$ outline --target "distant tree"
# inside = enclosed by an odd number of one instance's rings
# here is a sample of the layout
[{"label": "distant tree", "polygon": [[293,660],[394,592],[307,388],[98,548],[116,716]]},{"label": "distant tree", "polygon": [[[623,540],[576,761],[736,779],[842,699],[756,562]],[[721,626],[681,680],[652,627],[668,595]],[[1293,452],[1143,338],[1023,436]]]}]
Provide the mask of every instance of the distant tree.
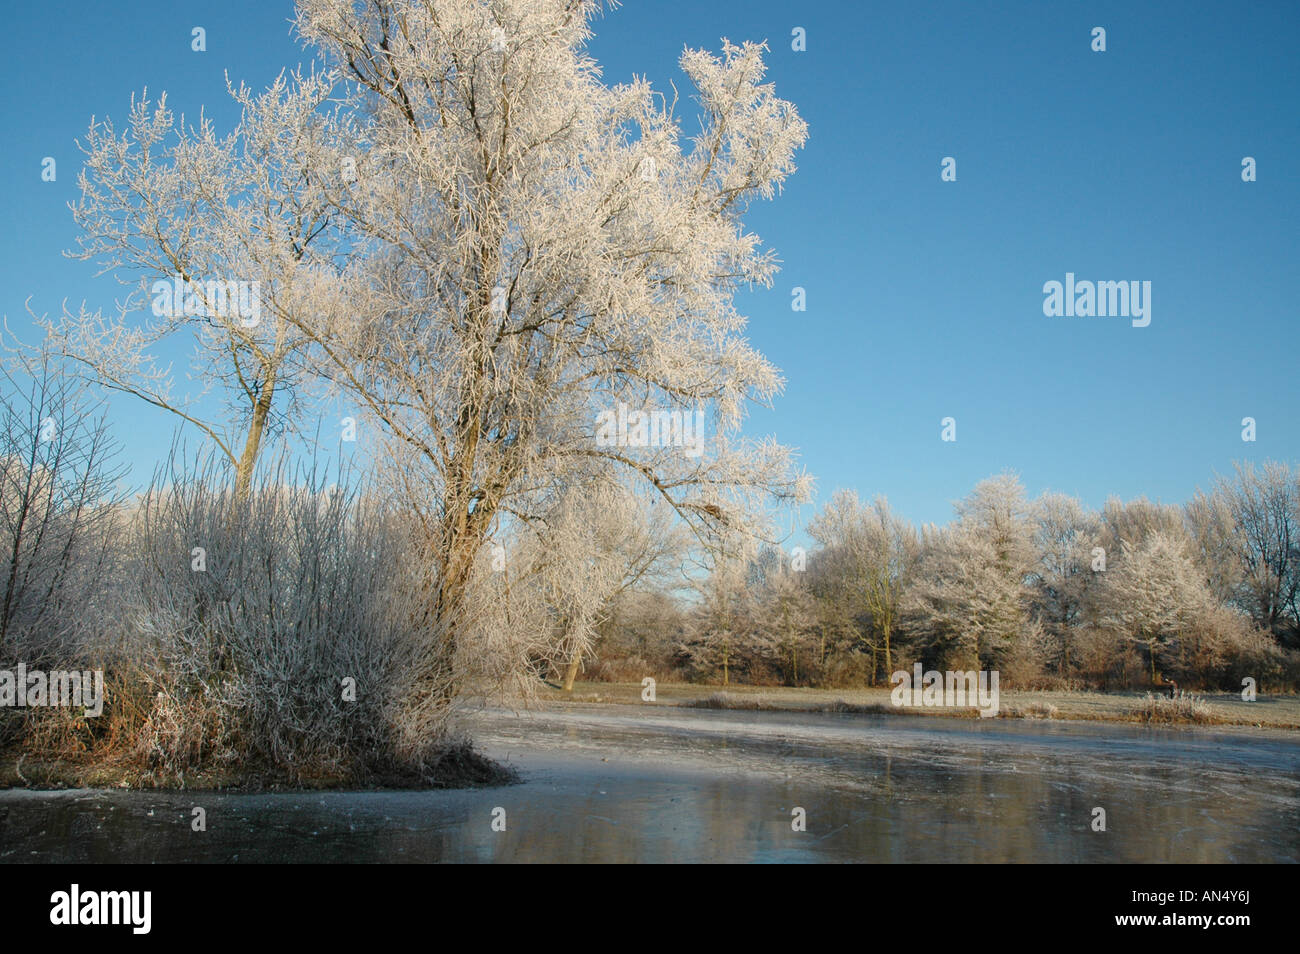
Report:
[{"label": "distant tree", "polygon": [[1199,491],[1184,506],[1184,515],[1194,558],[1217,602],[1241,605],[1242,601],[1245,571],[1241,559],[1243,550],[1238,541],[1238,531],[1232,509],[1225,494],[1216,492],[1205,493]]},{"label": "distant tree", "polygon": [[[642,583],[663,583],[684,560],[688,541],[682,525],[672,519],[671,509],[656,499],[642,500],[625,483],[595,488],[588,486],[575,487],[566,496],[564,505],[543,530],[526,523],[525,528],[539,533],[539,541],[554,572],[553,591],[562,595],[567,629],[562,645],[563,689],[571,692],[584,657],[592,655],[600,626],[620,594]],[[568,547],[556,544],[567,534]]]},{"label": "distant tree", "polygon": [[650,668],[640,676],[651,675],[659,678],[674,668],[674,656],[685,635],[688,607],[671,590],[638,584],[624,589],[611,600],[605,618],[598,628],[597,661],[601,664],[617,663],[633,659]]},{"label": "distant tree", "polygon": [[1027,591],[1022,578],[1006,570],[1004,550],[975,523],[965,522],[939,530],[929,529],[923,537],[920,563],[901,606],[902,629],[914,651],[933,664],[965,669],[998,668],[1021,644],[1028,632]]},{"label": "distant tree", "polygon": [[872,654],[872,682],[877,677],[876,654],[881,656],[886,675],[893,671],[893,641],[902,597],[919,555],[919,538],[912,527],[892,513],[885,498],[877,497],[870,507],[864,507],[855,492],[839,491],[810,524],[807,532],[821,547],[814,560],[816,571],[814,586],[822,600],[838,608],[839,618],[861,618],[865,626],[863,642]]},{"label": "distant tree", "polygon": [[1004,473],[979,482],[971,493],[954,507],[960,524],[972,530],[992,548],[998,565],[1009,578],[1022,581],[1032,571],[1034,522],[1033,509],[1026,497],[1024,488],[1017,475]]},{"label": "distant tree", "polygon": [[720,673],[722,686],[729,685],[738,663],[742,671],[749,669],[754,660],[769,653],[771,647],[761,642],[762,636],[756,624],[758,610],[753,589],[746,585],[746,561],[736,555],[716,562],[709,574],[693,582],[699,597],[679,654],[687,666],[712,678]]},{"label": "distant tree", "polygon": [[1228,537],[1242,572],[1238,601],[1251,615],[1257,625],[1271,632],[1280,640],[1295,638],[1300,624],[1300,522],[1300,475],[1283,463],[1267,462],[1259,466],[1250,463],[1237,465],[1234,480],[1220,479],[1215,483],[1214,496],[1231,517],[1234,532]]},{"label": "distant tree", "polygon": [[1145,496],[1126,502],[1113,497],[1106,501],[1101,514],[1104,546],[1108,555],[1112,553],[1119,553],[1124,543],[1141,548],[1149,536],[1157,532],[1163,533],[1167,538],[1187,540],[1187,531],[1182,510],[1178,507],[1150,501]]},{"label": "distant tree", "polygon": [[1101,542],[1101,526],[1098,516],[1087,511],[1078,500],[1063,494],[1049,493],[1041,496],[1034,503],[1033,549],[1035,560],[1031,570],[1032,592],[1032,613],[1042,621],[1049,646],[1047,662],[1060,673],[1066,674],[1070,671],[1072,642],[1082,623],[1088,590],[1102,575],[1092,569],[1094,560],[1093,551]]},{"label": "distant tree", "polygon": [[[753,641],[755,646],[761,645],[768,660],[783,676],[787,685],[797,685],[813,676],[811,661],[817,658],[816,608],[803,574],[790,571],[782,559],[776,563],[776,571],[768,574],[757,596],[758,611],[755,615]],[[799,665],[803,658],[803,670]]]},{"label": "distant tree", "polygon": [[1020,481],[1011,473],[980,481],[970,495],[956,504],[957,521],[945,529],[928,531],[923,541],[921,562],[903,605],[910,642],[934,660],[945,660],[964,668],[996,668],[1013,665],[1022,672],[1035,667],[1040,635],[1031,614],[1030,582],[1034,568],[1033,515]]},{"label": "distant tree", "polygon": [[1095,618],[1101,627],[1121,640],[1140,645],[1148,657],[1152,682],[1157,681],[1160,659],[1172,653],[1181,637],[1215,610],[1214,600],[1194,562],[1186,537],[1154,530],[1139,545],[1123,541],[1121,557],[1114,568],[1108,569],[1104,580],[1095,590]]}]

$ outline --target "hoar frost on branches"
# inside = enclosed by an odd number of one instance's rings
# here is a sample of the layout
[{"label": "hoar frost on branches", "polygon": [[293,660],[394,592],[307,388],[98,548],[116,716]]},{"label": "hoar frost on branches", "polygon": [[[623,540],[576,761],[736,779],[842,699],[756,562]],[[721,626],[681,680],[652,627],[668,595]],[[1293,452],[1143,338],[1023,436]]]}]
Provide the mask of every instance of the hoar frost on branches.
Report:
[{"label": "hoar frost on branches", "polygon": [[[300,328],[305,322],[328,323],[340,302],[334,263],[341,250],[328,216],[327,184],[312,174],[328,145],[343,135],[347,119],[326,108],[333,82],[325,75],[281,75],[264,94],[230,86],[242,113],[238,128],[223,138],[204,115],[191,127],[169,109],[165,93],[152,103],[146,94],[132,99],[128,122],[119,130],[110,120],[93,121],[82,147],[87,159],[79,178],[81,197],[71,208],[82,233],[77,257],[98,262],[133,288],[114,314],[65,307],[59,318],[35,317],[46,333],[45,347],[78,363],[83,372],[106,388],[134,395],[198,428],[236,470],[236,499],[246,500],[266,436],[272,429],[293,430],[302,410],[296,398],[311,378],[306,352],[313,339]],[[196,394],[178,394],[174,373],[158,352],[174,342],[193,346],[189,377],[201,383]],[[201,401],[214,388],[224,397],[229,421],[214,418]],[[238,286],[243,309],[234,309],[220,294]],[[186,302],[156,293],[171,286],[184,289]],[[139,321],[131,313],[147,308]]]},{"label": "hoar frost on branches", "polygon": [[[625,476],[658,493],[705,544],[736,528],[758,530],[766,503],[803,499],[809,487],[784,448],[737,435],[748,400],[769,400],[782,386],[776,370],[745,342],[733,298],[739,285],[771,283],[776,260],[740,222],[750,200],[774,195],[790,172],[807,127],[763,80],[762,46],[725,44],[720,57],[687,50],[680,63],[699,91],[702,125],[686,147],[674,110],[643,81],[607,87],[584,49],[596,4],[571,2],[368,4],[312,0],[301,5],[298,26],[339,73],[359,133],[326,168],[354,158],[359,175],[335,210],[366,255],[355,258],[344,286],[346,318],[324,329],[303,322],[334,382],[375,414],[391,439],[395,479],[417,508],[432,566],[429,599],[446,669],[472,622],[464,615],[484,541],[502,518],[536,526],[565,488]],[[713,428],[703,456],[684,455],[678,447],[611,448],[594,439],[598,414],[620,404],[688,410],[707,406]]]},{"label": "hoar frost on branches", "polygon": [[[132,326],[122,314],[70,313],[47,325],[49,337],[103,383],[172,411],[204,431],[237,470],[237,498],[247,495],[266,427],[294,428],[317,381],[370,414],[379,427],[388,484],[408,509],[419,540],[428,644],[418,704],[440,706],[456,696],[476,663],[497,652],[514,659],[522,649],[498,646],[488,629],[501,620],[486,551],[496,535],[556,541],[556,525],[593,526],[573,488],[621,484],[661,500],[705,550],[765,531],[768,506],[806,499],[811,485],[786,448],[739,434],[749,401],[769,402],[783,386],[777,370],[748,344],[733,297],[742,286],[770,286],[778,263],[741,221],[750,201],[775,197],[807,137],[807,125],[764,79],[763,45],[723,43],[720,55],[687,49],[679,63],[697,89],[699,127],[685,133],[672,103],[643,80],[607,85],[585,48],[599,3],[582,0],[301,1],[296,29],[321,58],[320,69],[281,78],[262,96],[231,88],[244,114],[238,130],[223,139],[203,117],[195,129],[175,124],[163,101],[134,103],[127,131],[93,125],[78,217],[86,256],[151,279],[228,277],[258,283],[262,323],[255,329],[206,309]],[[699,456],[676,446],[614,447],[595,439],[599,414],[620,406],[705,415],[709,431]],[[180,397],[154,348],[178,332],[194,338],[195,372],[225,388],[241,424],[242,441]],[[580,654],[599,610],[564,596],[572,610],[561,656]]]}]

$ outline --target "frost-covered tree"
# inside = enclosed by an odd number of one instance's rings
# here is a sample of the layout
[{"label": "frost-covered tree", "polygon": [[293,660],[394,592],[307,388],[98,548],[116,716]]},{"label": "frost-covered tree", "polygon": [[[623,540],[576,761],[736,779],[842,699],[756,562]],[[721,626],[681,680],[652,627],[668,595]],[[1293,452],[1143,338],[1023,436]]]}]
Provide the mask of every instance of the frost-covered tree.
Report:
[{"label": "frost-covered tree", "polygon": [[609,613],[610,605],[622,592],[642,581],[665,577],[671,564],[681,565],[686,543],[679,524],[668,519],[667,509],[652,499],[647,501],[625,483],[576,485],[568,489],[555,510],[542,521],[521,524],[519,532],[534,536],[533,545],[545,591],[544,600],[555,614],[558,635],[550,662],[563,673],[563,690],[571,692],[584,658],[593,656],[598,629]]},{"label": "frost-covered tree", "polygon": [[[608,86],[585,49],[597,3],[583,0],[432,0],[428,2],[301,0],[297,27],[342,77],[356,132],[338,142],[336,162],[353,161],[358,179],[331,207],[364,255],[347,274],[342,318],[325,326],[301,318],[298,325],[320,348],[325,373],[375,416],[389,437],[395,480],[417,509],[432,570],[429,600],[444,667],[455,658],[481,546],[501,520],[538,521],[563,488],[616,475],[630,477],[661,497],[705,544],[737,530],[758,530],[767,504],[804,497],[808,487],[785,448],[738,434],[749,401],[770,399],[782,385],[777,371],[746,342],[733,294],[742,285],[771,283],[776,262],[741,220],[751,200],[775,196],[808,132],[794,108],[765,84],[762,46],[724,44],[720,57],[688,49],[680,64],[698,90],[699,127],[687,141],[674,106],[642,80]],[[660,439],[645,441],[647,418],[627,427],[628,412],[650,411]]]},{"label": "frost-covered tree", "polygon": [[783,561],[777,563],[778,571],[768,575],[758,596],[758,613],[754,621],[755,641],[767,648],[767,656],[788,685],[798,685],[809,677],[815,660],[818,671],[823,662],[818,653],[816,608],[803,575],[786,569]]},{"label": "frost-covered tree", "polygon": [[979,482],[970,494],[954,506],[958,523],[969,528],[992,547],[998,564],[1009,577],[1023,581],[1032,568],[1034,523],[1032,506],[1026,497],[1024,488],[1017,476],[1011,473],[1004,473]]},{"label": "frost-covered tree", "polygon": [[736,554],[716,562],[708,575],[693,582],[699,596],[679,655],[689,667],[710,677],[720,675],[723,687],[729,685],[734,674],[750,670],[754,660],[770,653],[772,647],[762,640],[756,622],[758,609],[753,588],[747,584],[748,561]]},{"label": "frost-covered tree", "polygon": [[1267,462],[1259,466],[1237,464],[1234,480],[1218,479],[1213,495],[1232,520],[1231,548],[1241,569],[1241,582],[1237,600],[1251,615],[1257,625],[1280,637],[1295,634],[1300,627],[1300,476],[1284,463]]},{"label": "frost-covered tree", "polygon": [[1225,494],[1218,492],[1199,492],[1184,505],[1184,517],[1194,557],[1215,599],[1221,603],[1238,603],[1242,595],[1245,574],[1234,515]]},{"label": "frost-covered tree", "polygon": [[1214,601],[1195,563],[1185,536],[1154,530],[1139,545],[1124,540],[1119,564],[1108,570],[1102,583],[1095,590],[1095,618],[1099,626],[1122,640],[1142,646],[1148,656],[1151,679],[1156,682],[1160,659],[1174,648],[1181,637],[1215,610]]},{"label": "frost-covered tree", "polygon": [[22,660],[31,665],[50,659],[67,663],[87,635],[113,570],[122,492],[117,485],[123,471],[113,464],[118,447],[108,433],[101,410],[90,398],[83,383],[67,375],[60,362],[48,352],[10,354],[9,367],[0,368],[0,665]]},{"label": "frost-covered tree", "polygon": [[887,500],[880,496],[867,508],[853,491],[839,491],[809,525],[808,533],[821,547],[815,558],[816,570],[814,587],[824,601],[839,608],[838,618],[863,621],[862,643],[873,654],[872,679],[876,675],[875,659],[879,655],[887,676],[893,669],[893,641],[902,598],[919,554],[919,539],[913,527],[891,513]]},{"label": "frost-covered tree", "polygon": [[[78,362],[83,372],[108,389],[132,394],[198,428],[230,463],[236,474],[236,498],[246,499],[259,453],[270,428],[292,429],[298,415],[293,403],[306,379],[303,359],[312,337],[300,330],[303,323],[328,324],[340,303],[336,267],[347,246],[330,226],[328,194],[343,188],[337,169],[325,174],[326,145],[345,135],[346,122],[327,108],[333,81],[328,75],[282,75],[263,93],[230,87],[242,117],[235,131],[221,136],[206,115],[190,126],[167,106],[167,96],[133,98],[126,124],[93,120],[82,148],[87,159],[79,177],[80,197],[71,207],[81,233],[78,257],[96,262],[131,288],[114,313],[65,306],[59,318],[35,317],[46,333],[46,346]],[[191,350],[188,374],[193,391],[184,389],[172,369],[172,357]],[[226,402],[225,417],[204,398],[213,390]]]},{"label": "frost-covered tree", "polygon": [[1103,545],[1108,556],[1120,553],[1124,544],[1134,547],[1141,547],[1152,534],[1159,533],[1170,539],[1187,539],[1187,530],[1182,511],[1179,507],[1151,501],[1142,496],[1126,502],[1114,497],[1107,500],[1101,513]]},{"label": "frost-covered tree", "polygon": [[933,664],[945,664],[952,668],[996,668],[1023,643],[1029,623],[1026,610],[1027,592],[1022,579],[1008,573],[996,543],[971,523],[958,523],[939,530],[928,530],[923,537],[921,560],[901,606],[901,629],[917,653]]},{"label": "frost-covered tree", "polygon": [[1036,667],[1042,633],[1031,613],[1031,581],[1034,564],[1033,514],[1019,479],[1010,473],[981,481],[970,494],[955,505],[957,521],[941,530],[929,529],[923,535],[921,560],[903,604],[904,628],[913,646],[929,659],[965,668]]},{"label": "frost-covered tree", "polygon": [[1070,670],[1072,643],[1077,630],[1082,623],[1088,589],[1101,577],[1101,571],[1093,571],[1094,550],[1101,542],[1100,521],[1096,514],[1086,511],[1077,499],[1058,493],[1047,493],[1034,501],[1033,546],[1035,561],[1031,570],[1033,611],[1043,624],[1049,647],[1046,662],[1064,674]]}]

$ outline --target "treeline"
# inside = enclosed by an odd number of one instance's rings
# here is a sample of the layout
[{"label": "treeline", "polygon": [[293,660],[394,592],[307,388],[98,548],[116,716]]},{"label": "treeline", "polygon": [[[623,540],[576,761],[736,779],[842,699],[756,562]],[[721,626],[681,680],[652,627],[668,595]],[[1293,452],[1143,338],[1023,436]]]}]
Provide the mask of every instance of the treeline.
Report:
[{"label": "treeline", "polygon": [[920,662],[929,669],[999,669],[1006,686],[1129,688],[1173,681],[1185,688],[1241,690],[1247,677],[1272,690],[1294,690],[1300,681],[1298,592],[1300,588],[1300,475],[1285,463],[1244,464],[1184,505],[1112,499],[1097,513],[1064,494],[1048,493],[1031,500],[1012,474],[986,479],[958,504],[951,524],[917,528],[897,516],[882,497],[867,505],[853,492],[839,491],[807,527],[816,545],[808,552],[767,549],[748,559],[718,566],[689,592],[637,587],[619,594],[602,622],[591,677],[614,680],[656,675],[705,682],[850,687],[886,684],[890,673]]}]

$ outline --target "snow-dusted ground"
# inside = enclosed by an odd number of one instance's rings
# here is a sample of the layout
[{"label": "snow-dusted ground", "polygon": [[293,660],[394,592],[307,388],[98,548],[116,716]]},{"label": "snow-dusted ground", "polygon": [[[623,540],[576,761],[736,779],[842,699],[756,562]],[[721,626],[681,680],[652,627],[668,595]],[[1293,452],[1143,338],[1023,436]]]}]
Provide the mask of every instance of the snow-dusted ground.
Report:
[{"label": "snow-dusted ground", "polygon": [[[0,860],[481,861],[1109,861],[1247,862],[1300,860],[1300,734],[1266,730],[1160,729],[1108,724],[962,720],[899,716],[682,709],[648,706],[572,707],[538,713],[485,710],[467,720],[485,752],[516,765],[525,783],[497,789],[444,792],[347,792],[264,795],[98,792],[0,792]],[[206,809],[207,832],[191,831],[194,805]],[[1106,809],[1106,832],[1091,830],[1097,807]],[[806,814],[806,831],[792,831],[793,808]],[[494,830],[495,809],[504,809],[505,831]]]}]

